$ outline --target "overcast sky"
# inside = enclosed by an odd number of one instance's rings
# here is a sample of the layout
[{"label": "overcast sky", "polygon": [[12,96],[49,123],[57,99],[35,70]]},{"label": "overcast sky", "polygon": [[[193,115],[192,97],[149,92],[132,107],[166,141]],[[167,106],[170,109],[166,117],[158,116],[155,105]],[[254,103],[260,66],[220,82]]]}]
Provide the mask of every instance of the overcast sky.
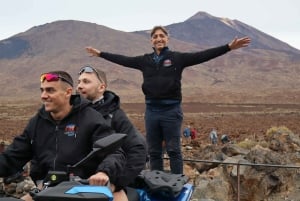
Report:
[{"label": "overcast sky", "polygon": [[32,27],[59,20],[77,20],[95,23],[109,27],[117,30],[126,31],[134,31],[146,29],[150,29],[156,25],[167,25],[184,21],[198,12],[203,11],[208,13],[216,17],[225,17],[231,19],[236,19],[287,43],[300,50],[300,0],[250,0],[246,1],[242,0],[104,0],[5,0],[0,0],[0,7],[1,11],[0,18],[0,41],[21,32],[25,31]]}]

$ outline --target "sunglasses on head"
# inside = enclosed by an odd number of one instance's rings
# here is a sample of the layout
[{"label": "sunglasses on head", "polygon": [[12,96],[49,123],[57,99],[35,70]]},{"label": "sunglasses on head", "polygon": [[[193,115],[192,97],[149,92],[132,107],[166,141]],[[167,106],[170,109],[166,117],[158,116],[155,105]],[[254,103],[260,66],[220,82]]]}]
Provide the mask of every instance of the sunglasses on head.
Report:
[{"label": "sunglasses on head", "polygon": [[45,73],[41,75],[40,80],[42,82],[44,82],[46,80],[49,82],[54,81],[58,81],[60,79],[65,82],[66,82],[72,86],[74,85],[67,79],[58,74],[52,73]]},{"label": "sunglasses on head", "polygon": [[97,70],[90,66],[84,66],[86,67],[82,67],[79,72],[78,74],[81,75],[83,73],[92,73],[94,72],[101,83],[104,83],[103,79],[100,77],[97,71]]}]

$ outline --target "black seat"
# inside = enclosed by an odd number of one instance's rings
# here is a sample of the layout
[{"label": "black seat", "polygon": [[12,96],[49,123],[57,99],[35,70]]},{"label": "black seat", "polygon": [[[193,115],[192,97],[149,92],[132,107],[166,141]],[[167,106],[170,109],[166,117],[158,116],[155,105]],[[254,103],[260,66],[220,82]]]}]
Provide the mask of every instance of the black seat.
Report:
[{"label": "black seat", "polygon": [[137,191],[136,190],[136,189],[130,187],[126,187],[126,189],[125,189],[127,194],[128,200],[131,201],[139,201],[140,199],[139,200],[139,195]]}]

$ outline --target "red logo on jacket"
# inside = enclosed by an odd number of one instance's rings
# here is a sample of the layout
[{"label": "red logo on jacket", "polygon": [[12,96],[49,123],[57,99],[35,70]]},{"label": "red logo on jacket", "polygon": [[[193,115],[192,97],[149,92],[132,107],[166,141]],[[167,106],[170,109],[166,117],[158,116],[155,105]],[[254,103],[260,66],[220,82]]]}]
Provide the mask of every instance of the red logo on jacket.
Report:
[{"label": "red logo on jacket", "polygon": [[67,125],[66,126],[64,132],[65,135],[72,137],[72,136],[76,137],[76,125],[74,124],[69,124]]},{"label": "red logo on jacket", "polygon": [[172,61],[170,59],[166,59],[165,61],[164,59],[163,66],[166,67],[170,67],[172,65]]}]

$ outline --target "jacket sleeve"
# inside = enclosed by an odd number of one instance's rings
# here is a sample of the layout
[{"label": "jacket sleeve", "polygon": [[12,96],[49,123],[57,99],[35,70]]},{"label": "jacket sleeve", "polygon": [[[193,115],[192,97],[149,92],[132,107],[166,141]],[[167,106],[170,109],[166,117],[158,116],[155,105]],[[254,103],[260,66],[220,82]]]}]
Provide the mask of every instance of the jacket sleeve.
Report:
[{"label": "jacket sleeve", "polygon": [[115,54],[105,52],[101,52],[100,57],[116,64],[118,64],[127,67],[136,69],[140,69],[140,65],[142,57],[143,56],[140,56],[132,57]]},{"label": "jacket sleeve", "polygon": [[127,134],[127,139],[126,137],[124,144],[123,142],[122,148],[126,154],[126,163],[121,174],[117,179],[116,184],[117,185],[124,187],[131,183],[140,173],[144,168],[146,163],[147,157],[147,147],[145,137],[141,135],[133,125],[123,110],[120,109],[115,112],[112,122],[112,128],[117,131],[115,132]]},{"label": "jacket sleeve", "polygon": [[181,62],[183,62],[182,65],[184,67],[195,65],[208,61],[217,57],[223,55],[229,51],[230,51],[230,49],[228,45],[224,45],[218,47],[212,48],[202,51],[191,53],[181,53]]},{"label": "jacket sleeve", "polygon": [[4,177],[12,175],[16,173],[21,170],[26,163],[31,160],[32,152],[31,141],[28,134],[29,134],[31,123],[29,123],[22,134],[14,138],[13,142],[7,148],[0,156],[0,177]]},{"label": "jacket sleeve", "polygon": [[117,186],[119,186],[120,185],[116,184],[117,180],[117,179],[120,175],[125,165],[126,158],[125,153],[120,147],[119,149],[106,157],[97,168],[97,172],[104,172],[109,176],[110,182],[116,185]]},{"label": "jacket sleeve", "polygon": [[[126,158],[124,151],[120,148],[118,150],[114,151],[110,154],[105,157],[98,166],[96,171],[99,172],[104,172],[109,176],[111,183],[114,183],[122,170],[123,169],[125,164]],[[107,136],[110,135],[115,132],[109,125],[107,125],[102,115],[99,113],[95,111],[98,115],[96,118],[97,118],[98,124],[98,128],[94,130],[93,136],[93,140],[94,142],[99,139]]]}]

